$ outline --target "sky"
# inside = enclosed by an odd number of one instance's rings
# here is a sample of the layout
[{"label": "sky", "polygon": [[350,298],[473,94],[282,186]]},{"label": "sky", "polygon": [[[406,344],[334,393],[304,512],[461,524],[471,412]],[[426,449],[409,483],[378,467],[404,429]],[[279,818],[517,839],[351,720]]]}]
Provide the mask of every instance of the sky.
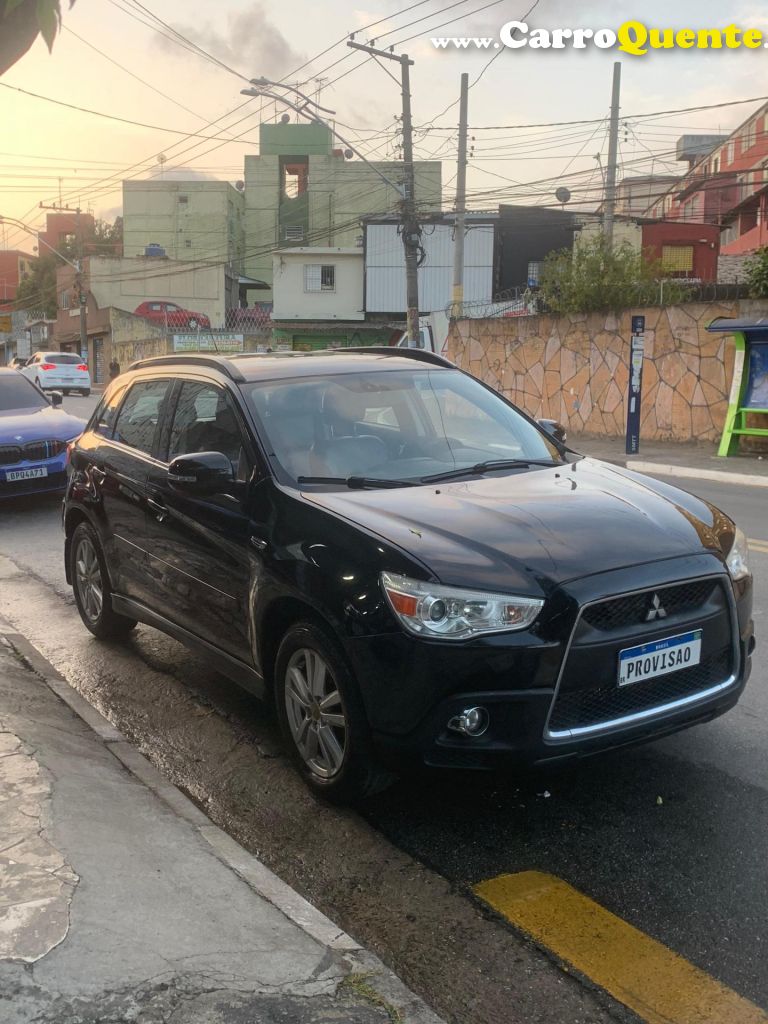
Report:
[{"label": "sky", "polygon": [[[276,120],[285,110],[270,102],[239,95],[250,77],[262,76],[299,83],[335,113],[335,127],[371,160],[397,157],[400,104],[397,63],[377,62],[345,46],[347,34],[410,54],[416,157],[442,159],[446,206],[453,202],[460,74],[470,75],[469,115],[472,152],[468,170],[469,205],[490,210],[501,201],[552,206],[557,185],[570,187],[574,203],[587,206],[599,198],[607,150],[607,119],[613,62],[622,60],[620,159],[624,175],[682,170],[674,158],[675,140],[683,133],[731,131],[760,103],[650,117],[640,115],[767,96],[766,50],[660,51],[639,58],[609,50],[435,50],[432,36],[497,36],[501,24],[522,17],[535,0],[380,0],[284,3],[229,0],[78,0],[64,15],[64,28],[50,55],[41,39],[0,81],[0,215],[20,218],[33,229],[44,223],[40,202],[79,205],[110,221],[120,212],[123,177],[242,178],[243,156],[258,152],[258,122]],[[719,28],[731,23],[768,32],[768,5],[750,0],[725,5],[715,0],[574,3],[567,0],[540,0],[527,20],[530,28],[615,28],[627,18],[658,28]],[[32,249],[35,239],[16,228],[0,224],[0,248]],[[144,125],[129,124],[25,95],[16,88]],[[154,15],[181,35],[184,43],[153,19]],[[556,126],[549,123],[578,120],[592,123]]]}]

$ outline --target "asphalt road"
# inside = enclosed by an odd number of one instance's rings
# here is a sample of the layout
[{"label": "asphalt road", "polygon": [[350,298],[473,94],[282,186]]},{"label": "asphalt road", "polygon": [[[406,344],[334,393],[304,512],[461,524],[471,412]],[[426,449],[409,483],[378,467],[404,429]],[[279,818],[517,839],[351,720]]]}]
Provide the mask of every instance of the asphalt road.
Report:
[{"label": "asphalt road", "polygon": [[[326,808],[309,799],[282,756],[270,715],[174,642],[143,626],[127,644],[112,647],[95,642],[79,624],[63,574],[58,500],[14,501],[0,511],[0,612],[216,820],[346,928],[377,951],[447,1018],[465,1024],[595,1023],[636,1019],[599,991],[562,972],[551,959],[481,907],[471,894],[472,885],[499,875],[534,870],[557,876],[767,1011],[768,813],[768,672],[759,645],[751,681],[739,706],[721,719],[664,741],[545,775],[506,777],[432,775],[402,783],[368,803],[359,813]],[[751,537],[768,542],[765,490],[705,483],[690,488],[730,513]],[[753,553],[757,642],[768,634],[768,554]],[[96,400],[71,397],[64,408],[86,416]]]}]

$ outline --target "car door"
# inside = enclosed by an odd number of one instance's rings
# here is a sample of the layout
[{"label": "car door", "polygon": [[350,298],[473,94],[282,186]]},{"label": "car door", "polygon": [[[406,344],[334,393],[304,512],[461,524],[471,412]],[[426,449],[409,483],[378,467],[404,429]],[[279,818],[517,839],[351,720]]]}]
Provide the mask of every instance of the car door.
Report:
[{"label": "car door", "polygon": [[[178,382],[169,428],[163,437],[164,458],[150,466],[147,484],[150,573],[169,619],[241,660],[250,660],[248,600],[250,583],[248,544],[250,533],[245,501],[254,457],[237,406],[227,389],[212,381],[197,379]],[[168,485],[167,466],[176,455],[218,450],[231,458],[235,479],[227,492],[203,497],[182,493]]]},{"label": "car door", "polygon": [[170,378],[160,379],[141,379],[134,382],[123,397],[119,389],[110,397],[117,405],[110,421],[109,403],[103,413],[104,424],[96,423],[94,434],[98,435],[87,471],[94,491],[99,494],[106,542],[110,549],[115,592],[153,606],[155,599],[147,575],[147,475],[151,466],[163,411],[170,397],[173,383]]}]

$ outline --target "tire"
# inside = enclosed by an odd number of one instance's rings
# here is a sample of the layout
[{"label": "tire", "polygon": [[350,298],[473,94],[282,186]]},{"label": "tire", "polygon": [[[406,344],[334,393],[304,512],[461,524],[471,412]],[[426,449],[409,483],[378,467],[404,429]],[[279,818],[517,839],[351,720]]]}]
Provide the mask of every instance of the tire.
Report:
[{"label": "tire", "polygon": [[83,397],[89,397],[91,392],[89,388],[84,388],[80,390]]},{"label": "tire", "polygon": [[378,765],[373,756],[369,730],[358,687],[337,642],[314,622],[301,622],[291,627],[284,636],[279,648],[275,665],[275,703],[285,743],[305,782],[314,794],[334,803],[348,803],[385,789],[395,778]]},{"label": "tire", "polygon": [[113,612],[111,601],[112,593],[103,552],[95,530],[89,523],[83,522],[75,528],[70,547],[70,570],[75,601],[82,620],[91,633],[99,639],[112,639],[124,636],[136,626],[137,621]]}]

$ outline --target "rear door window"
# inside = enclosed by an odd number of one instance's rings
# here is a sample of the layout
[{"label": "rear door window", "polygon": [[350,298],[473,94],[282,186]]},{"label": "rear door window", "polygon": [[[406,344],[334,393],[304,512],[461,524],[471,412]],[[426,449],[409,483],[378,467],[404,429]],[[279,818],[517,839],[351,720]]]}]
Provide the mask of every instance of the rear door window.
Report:
[{"label": "rear door window", "polygon": [[114,440],[151,456],[153,451],[156,432],[169,393],[171,382],[167,380],[156,380],[152,381],[139,381],[132,386],[119,411],[114,432]]}]

